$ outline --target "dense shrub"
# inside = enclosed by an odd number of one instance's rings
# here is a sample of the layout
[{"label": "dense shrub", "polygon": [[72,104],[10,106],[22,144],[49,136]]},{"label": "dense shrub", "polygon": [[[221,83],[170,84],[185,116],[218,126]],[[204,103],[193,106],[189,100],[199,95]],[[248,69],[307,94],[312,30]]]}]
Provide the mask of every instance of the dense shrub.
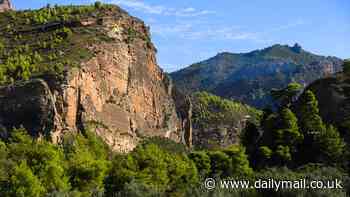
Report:
[{"label": "dense shrub", "polygon": [[172,195],[183,192],[187,187],[191,187],[198,183],[198,175],[197,170],[194,164],[186,155],[180,154],[173,154],[165,150],[160,149],[156,144],[146,144],[137,147],[134,151],[127,155],[118,155],[114,158],[112,168],[106,180],[106,189],[107,197],[121,193],[131,185],[136,185],[150,191],[156,191],[160,193],[172,193]]}]

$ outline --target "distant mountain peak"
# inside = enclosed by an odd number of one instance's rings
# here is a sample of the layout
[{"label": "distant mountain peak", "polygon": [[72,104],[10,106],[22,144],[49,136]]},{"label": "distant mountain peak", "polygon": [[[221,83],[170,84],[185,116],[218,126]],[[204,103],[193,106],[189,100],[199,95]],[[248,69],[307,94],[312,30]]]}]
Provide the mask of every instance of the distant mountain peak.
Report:
[{"label": "distant mountain peak", "polygon": [[271,104],[271,99],[268,92],[273,88],[278,89],[287,86],[290,82],[295,81],[306,85],[321,77],[340,71],[344,60],[335,57],[333,58],[317,55],[305,50],[296,42],[293,46],[287,45],[276,44],[266,48],[246,53],[220,53],[216,56],[200,62],[189,68],[185,68],[177,72],[171,73],[171,75],[176,84],[183,92],[188,93],[200,90],[209,92],[226,98],[235,99],[248,104],[261,108]]},{"label": "distant mountain peak", "polygon": [[292,48],[291,48],[294,52],[299,53],[303,50],[301,46],[297,43],[296,42]]}]

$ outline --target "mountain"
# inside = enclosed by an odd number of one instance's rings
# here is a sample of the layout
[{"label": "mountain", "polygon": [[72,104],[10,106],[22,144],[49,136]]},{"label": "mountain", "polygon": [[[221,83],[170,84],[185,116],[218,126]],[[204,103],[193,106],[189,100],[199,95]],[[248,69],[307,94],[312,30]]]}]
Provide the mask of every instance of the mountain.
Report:
[{"label": "mountain", "polygon": [[342,60],[335,57],[326,57],[313,54],[304,50],[300,45],[296,44],[294,46],[280,45],[278,44],[261,50],[257,50],[247,53],[221,53],[214,57],[209,59],[192,65],[176,72],[171,73],[172,78],[178,88],[185,93],[190,93],[196,91],[206,91],[223,97],[237,100],[256,107],[261,108],[272,104],[270,94],[271,89],[285,87],[290,82],[295,81],[306,85],[321,77],[328,76],[341,70]]},{"label": "mountain", "polygon": [[[114,151],[125,152],[132,150],[142,138],[152,136],[160,136],[169,138],[179,142],[184,140],[189,143],[190,129],[190,120],[185,123],[187,118],[186,102],[180,93],[176,95],[178,102],[173,100],[173,87],[168,77],[157,65],[155,53],[155,48],[150,40],[149,28],[140,20],[129,15],[117,6],[111,5],[104,5],[98,2],[91,6],[50,6],[37,10],[14,11],[0,13],[0,129],[9,131],[14,127],[24,127],[33,137],[45,137],[58,144],[63,134],[71,132],[83,132],[90,129],[97,133]],[[180,112],[177,106],[183,107]],[[6,135],[5,131],[0,135]]]}]

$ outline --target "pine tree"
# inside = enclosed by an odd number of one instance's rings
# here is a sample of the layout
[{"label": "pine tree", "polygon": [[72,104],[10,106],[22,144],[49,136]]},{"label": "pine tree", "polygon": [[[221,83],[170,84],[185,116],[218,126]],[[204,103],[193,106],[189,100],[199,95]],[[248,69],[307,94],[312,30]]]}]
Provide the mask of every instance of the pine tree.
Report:
[{"label": "pine tree", "polygon": [[301,129],[302,130],[304,135],[310,137],[316,136],[322,134],[325,130],[326,129],[323,123],[322,119],[319,114],[318,102],[313,92],[309,90],[308,90],[301,96],[299,102],[298,117]]},{"label": "pine tree", "polygon": [[344,150],[345,144],[338,131],[335,127],[331,126],[327,127],[322,120],[319,113],[318,102],[315,96],[312,91],[308,90],[301,97],[299,101],[298,112],[299,124],[302,131],[305,137],[304,141],[300,149],[301,150],[299,154],[301,162],[318,162],[332,164],[338,162]]},{"label": "pine tree", "polygon": [[345,74],[350,74],[350,59],[349,59],[345,60],[345,61],[343,65],[343,70]]},{"label": "pine tree", "polygon": [[324,160],[330,164],[337,162],[341,159],[344,153],[345,148],[345,144],[344,140],[340,137],[340,135],[338,131],[334,126],[330,125],[331,126],[328,126],[325,132],[321,137],[320,135],[320,146],[322,154]]},{"label": "pine tree", "polygon": [[291,83],[285,88],[278,90],[273,90],[271,91],[271,95],[280,105],[280,107],[289,107],[291,104],[296,98],[302,89],[302,85],[298,83],[294,82]]},{"label": "pine tree", "polygon": [[298,122],[297,118],[293,112],[289,109],[288,108],[284,108],[279,114],[279,127],[276,131],[275,133],[276,141],[277,143],[283,145],[290,146],[291,149],[294,149],[294,146],[302,141],[303,137],[303,136],[299,131]]},{"label": "pine tree", "polygon": [[319,114],[318,102],[313,92],[308,89],[299,99],[298,107],[297,111],[299,123],[300,128],[305,138],[303,143],[300,149],[299,157],[301,163],[308,162],[316,162],[320,160],[320,145],[319,141],[320,137],[324,133],[326,129],[324,124]]}]

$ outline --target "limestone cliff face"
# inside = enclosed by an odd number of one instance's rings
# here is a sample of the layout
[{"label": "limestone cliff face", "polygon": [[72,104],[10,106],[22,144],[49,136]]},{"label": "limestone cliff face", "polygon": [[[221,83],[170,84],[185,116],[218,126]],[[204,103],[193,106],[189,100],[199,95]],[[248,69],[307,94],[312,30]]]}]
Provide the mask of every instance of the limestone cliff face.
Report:
[{"label": "limestone cliff face", "polygon": [[[189,135],[185,130],[190,132],[186,118],[186,113],[182,113],[176,106],[173,97],[173,88],[170,81],[164,72],[157,65],[154,45],[146,38],[150,37],[148,29],[143,22],[122,11],[110,14],[98,19],[91,17],[80,21],[81,28],[97,26],[96,30],[106,35],[111,39],[107,42],[90,44],[85,47],[94,55],[77,67],[67,69],[66,74],[62,81],[49,76],[43,76],[27,82],[22,82],[9,87],[0,88],[0,105],[8,106],[9,110],[0,109],[0,120],[5,127],[24,125],[32,133],[41,132],[43,136],[49,132],[54,142],[58,142],[65,132],[75,132],[90,129],[94,131],[99,135],[116,151],[125,152],[132,150],[141,138],[149,136],[161,136],[173,139],[178,142],[185,142],[189,145],[192,141],[184,139]],[[19,121],[13,122],[7,118],[9,113]],[[33,116],[34,122],[27,119],[24,114]],[[18,99],[12,100],[12,94],[16,94]],[[37,88],[41,91],[30,91]],[[24,117],[18,118],[20,113]]]},{"label": "limestone cliff face", "polygon": [[9,11],[7,10],[12,10],[13,8],[12,9],[12,5],[10,1],[11,0],[0,0],[0,12]]}]

